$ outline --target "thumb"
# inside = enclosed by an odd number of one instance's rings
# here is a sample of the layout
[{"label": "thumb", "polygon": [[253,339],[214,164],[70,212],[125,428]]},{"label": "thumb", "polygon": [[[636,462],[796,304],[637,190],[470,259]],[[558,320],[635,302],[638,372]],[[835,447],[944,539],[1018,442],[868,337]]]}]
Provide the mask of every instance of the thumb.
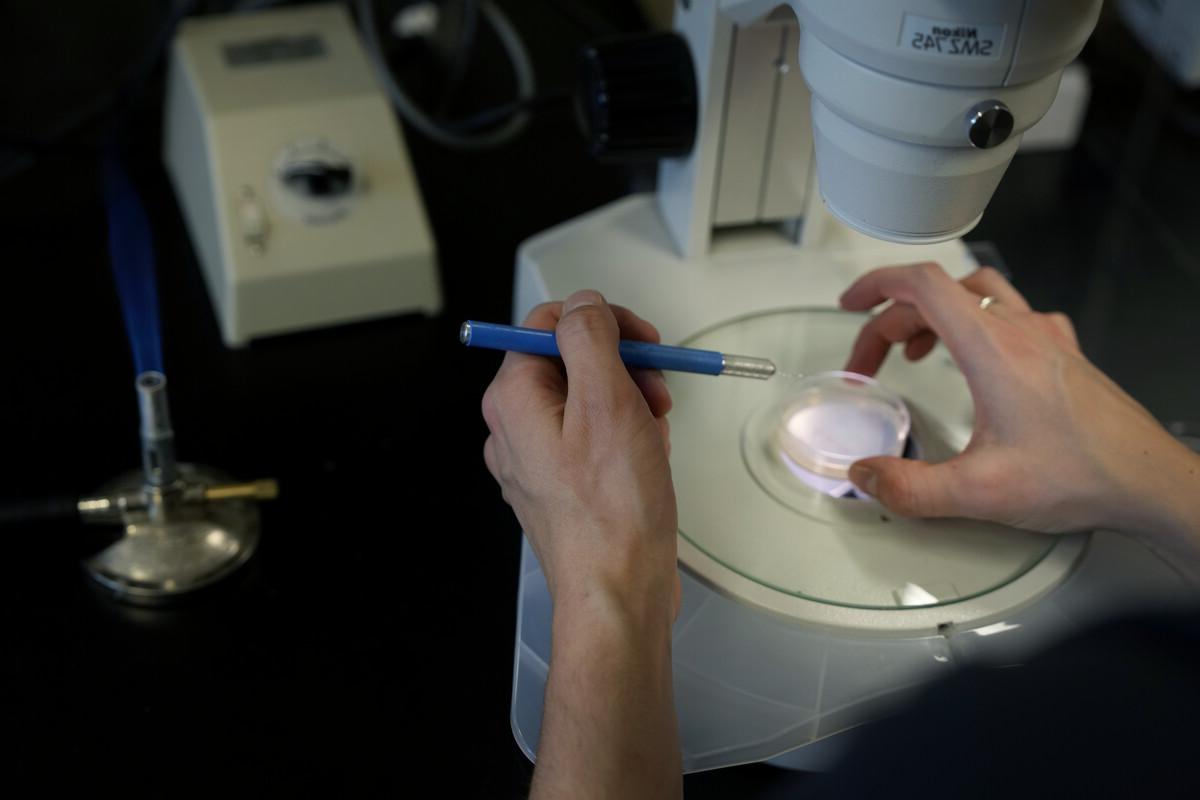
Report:
[{"label": "thumb", "polygon": [[634,384],[619,354],[619,328],[615,315],[601,294],[591,290],[583,290],[573,294],[564,301],[562,315],[555,328],[557,344],[567,372],[568,402],[571,398],[603,402],[621,397]]},{"label": "thumb", "polygon": [[873,497],[894,513],[908,517],[935,517],[964,516],[965,508],[961,501],[960,476],[950,461],[937,464],[895,457],[875,457],[855,462],[850,468],[848,477],[855,486]]}]

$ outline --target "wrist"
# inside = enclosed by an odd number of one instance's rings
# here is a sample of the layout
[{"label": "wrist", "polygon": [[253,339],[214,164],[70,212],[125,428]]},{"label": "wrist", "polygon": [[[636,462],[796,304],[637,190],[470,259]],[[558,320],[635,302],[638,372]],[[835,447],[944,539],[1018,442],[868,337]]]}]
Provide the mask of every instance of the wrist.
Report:
[{"label": "wrist", "polygon": [[670,620],[657,591],[642,597],[627,587],[598,582],[586,584],[587,590],[560,591],[554,595],[551,656],[537,766],[530,797],[681,797],[681,771],[672,677]]},{"label": "wrist", "polygon": [[553,593],[553,627],[556,640],[559,630],[619,636],[640,641],[644,643],[669,639],[674,616],[673,597],[674,570],[673,566],[668,580],[634,580],[603,576],[595,576],[571,582]]},{"label": "wrist", "polygon": [[1169,469],[1164,475],[1166,488],[1161,499],[1162,507],[1162,540],[1164,548],[1185,559],[1195,573],[1200,566],[1200,456],[1182,444],[1178,444],[1176,456]]},{"label": "wrist", "polygon": [[1181,560],[1194,572],[1200,567],[1200,456],[1163,431],[1163,444],[1144,452],[1153,454],[1153,462],[1128,470],[1119,502],[1123,508],[1115,517],[1121,523],[1118,527],[1124,532],[1137,536],[1156,549],[1164,551]]},{"label": "wrist", "polygon": [[[637,630],[660,632],[664,625],[668,630],[674,621],[677,577],[676,527],[672,519],[669,524],[632,532],[624,526],[606,525],[585,538],[587,546],[554,552],[549,558],[547,574],[556,623],[560,620],[585,624],[597,623],[618,624]],[[583,526],[578,524],[573,527],[576,532]]]}]

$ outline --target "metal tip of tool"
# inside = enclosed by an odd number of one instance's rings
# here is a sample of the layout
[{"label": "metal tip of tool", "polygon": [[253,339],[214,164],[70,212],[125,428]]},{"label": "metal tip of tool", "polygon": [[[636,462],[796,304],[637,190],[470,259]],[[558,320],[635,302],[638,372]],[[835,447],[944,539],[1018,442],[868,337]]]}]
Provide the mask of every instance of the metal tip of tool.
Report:
[{"label": "metal tip of tool", "polygon": [[471,325],[470,321],[466,321],[461,324],[459,337],[462,344],[469,345],[471,336]]},{"label": "metal tip of tool", "polygon": [[765,380],[776,374],[776,365],[768,359],[761,358],[726,354],[723,358],[723,366],[721,374],[733,376]]}]

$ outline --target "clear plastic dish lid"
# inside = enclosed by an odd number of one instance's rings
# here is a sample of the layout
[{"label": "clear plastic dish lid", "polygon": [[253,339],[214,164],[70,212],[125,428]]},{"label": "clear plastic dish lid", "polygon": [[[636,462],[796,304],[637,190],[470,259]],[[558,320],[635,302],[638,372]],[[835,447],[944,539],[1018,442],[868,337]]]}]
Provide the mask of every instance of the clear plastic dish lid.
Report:
[{"label": "clear plastic dish lid", "polygon": [[778,443],[784,455],[798,467],[826,478],[846,479],[850,466],[858,460],[874,456],[901,456],[912,424],[909,412],[903,401],[873,378],[845,371],[831,371],[814,374],[800,379],[790,389],[776,411]]}]

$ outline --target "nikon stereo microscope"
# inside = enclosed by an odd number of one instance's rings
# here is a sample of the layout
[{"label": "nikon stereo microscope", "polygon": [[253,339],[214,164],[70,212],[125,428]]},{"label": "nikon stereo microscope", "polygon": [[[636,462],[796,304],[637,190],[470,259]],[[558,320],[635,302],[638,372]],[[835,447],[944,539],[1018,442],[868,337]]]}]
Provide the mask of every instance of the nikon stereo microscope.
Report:
[{"label": "nikon stereo microscope", "polygon": [[[666,343],[769,357],[785,372],[803,374],[840,368],[865,317],[837,310],[837,297],[858,275],[882,265],[934,260],[958,278],[977,266],[959,237],[976,225],[1022,138],[1053,102],[1062,70],[1082,49],[1099,16],[1101,0],[680,0],[674,20],[682,59],[645,53],[630,59],[595,57],[593,66],[611,146],[644,134],[640,148],[671,140],[669,127],[683,127],[683,146],[661,160],[657,192],[630,196],[525,241],[517,258],[514,315],[518,323],[535,304],[591,287],[656,323]],[[780,452],[769,415],[787,391],[787,381],[727,381],[670,373],[673,398],[671,465],[678,497],[683,606],[673,633],[675,703],[686,772],[762,760],[799,768],[820,768],[853,733],[915,688],[967,663],[1015,664],[1039,646],[1115,610],[1174,602],[1186,586],[1176,569],[1138,543],[1104,532],[1053,538],[974,521],[894,519],[880,506],[797,471]],[[911,415],[910,453],[937,462],[963,450],[972,432],[973,406],[964,378],[941,347],[919,363],[892,358],[877,377],[904,400]],[[551,597],[528,542],[523,545],[511,720],[516,740],[531,759],[536,753],[550,652]],[[690,108],[652,97],[656,86],[695,86]],[[646,132],[648,113],[663,124],[657,139]]]}]

